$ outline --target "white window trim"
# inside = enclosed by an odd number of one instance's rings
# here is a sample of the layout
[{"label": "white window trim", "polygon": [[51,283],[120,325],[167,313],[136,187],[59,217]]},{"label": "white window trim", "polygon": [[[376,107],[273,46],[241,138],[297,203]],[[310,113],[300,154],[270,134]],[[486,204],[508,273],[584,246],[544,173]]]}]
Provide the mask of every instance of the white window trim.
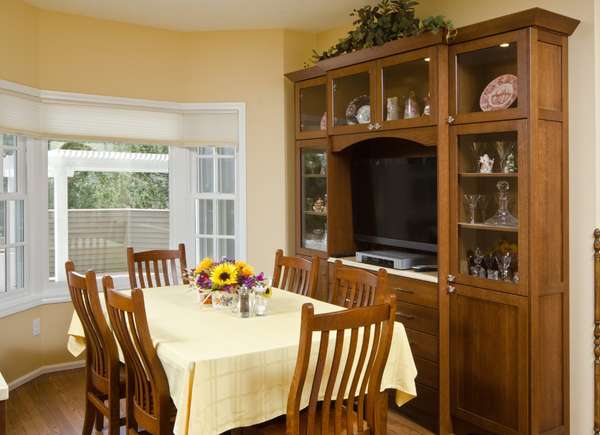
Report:
[{"label": "white window trim", "polygon": [[[29,138],[27,145],[27,196],[25,206],[25,228],[26,250],[25,289],[9,292],[0,299],[0,318],[33,308],[45,304],[70,302],[70,297],[64,282],[49,282],[48,277],[48,226],[47,207],[48,203],[47,174],[47,150],[46,141]],[[177,112],[183,114],[187,112],[210,111],[235,111],[238,116],[238,165],[237,172],[238,206],[237,208],[241,231],[237,235],[239,247],[238,259],[246,259],[246,107],[244,102],[202,103],[186,103],[137,99],[40,90],[0,80],[0,90],[6,90],[26,96],[50,100],[75,101],[92,104],[112,105],[116,107],[131,106]],[[187,244],[189,260],[193,259],[190,253],[195,253],[195,223],[191,226],[179,226],[179,216],[193,218],[192,200],[183,205],[182,200],[171,202],[172,195],[170,195],[170,209],[177,205],[177,218],[170,225],[170,243],[174,248],[180,240]],[[178,172],[187,173],[187,185],[189,186],[191,163],[182,168],[177,165],[177,171],[170,171],[170,176]],[[127,287],[128,276],[117,276],[117,287]],[[176,160],[169,158],[170,165]],[[31,216],[36,217],[34,222]],[[183,234],[180,229],[186,230]]]}]

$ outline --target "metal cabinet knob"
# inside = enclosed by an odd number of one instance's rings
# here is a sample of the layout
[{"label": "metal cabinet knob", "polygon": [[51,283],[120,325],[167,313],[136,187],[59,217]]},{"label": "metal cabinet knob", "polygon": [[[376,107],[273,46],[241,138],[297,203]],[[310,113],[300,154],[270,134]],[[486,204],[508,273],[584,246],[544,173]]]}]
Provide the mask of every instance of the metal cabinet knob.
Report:
[{"label": "metal cabinet knob", "polygon": [[382,127],[381,124],[377,123],[376,122],[374,126],[376,130],[377,129],[380,129]]},{"label": "metal cabinet knob", "polygon": [[369,123],[368,128],[369,130],[373,130],[375,127],[373,124]]},{"label": "metal cabinet knob", "polygon": [[451,294],[455,293],[456,289],[455,286],[451,285],[449,286],[448,287],[447,291],[450,295]]},{"label": "metal cabinet knob", "polygon": [[447,120],[448,122],[448,124],[450,124],[454,123],[455,119],[454,117],[450,115]]},{"label": "metal cabinet knob", "polygon": [[451,283],[455,282],[456,277],[454,275],[450,274],[447,276],[447,280],[450,284]]}]

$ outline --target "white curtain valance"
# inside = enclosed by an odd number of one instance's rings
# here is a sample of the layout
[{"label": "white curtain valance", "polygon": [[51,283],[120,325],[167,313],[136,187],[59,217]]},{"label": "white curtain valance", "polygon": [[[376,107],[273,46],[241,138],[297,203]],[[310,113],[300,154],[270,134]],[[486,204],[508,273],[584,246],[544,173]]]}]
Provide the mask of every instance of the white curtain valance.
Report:
[{"label": "white curtain valance", "polygon": [[0,80],[0,130],[50,139],[71,139],[97,141],[109,141],[135,143],[159,143],[186,146],[212,145],[227,146],[237,146],[239,142],[239,103],[200,104],[159,102],[121,98],[99,97],[75,94],[44,92],[5,82]]}]

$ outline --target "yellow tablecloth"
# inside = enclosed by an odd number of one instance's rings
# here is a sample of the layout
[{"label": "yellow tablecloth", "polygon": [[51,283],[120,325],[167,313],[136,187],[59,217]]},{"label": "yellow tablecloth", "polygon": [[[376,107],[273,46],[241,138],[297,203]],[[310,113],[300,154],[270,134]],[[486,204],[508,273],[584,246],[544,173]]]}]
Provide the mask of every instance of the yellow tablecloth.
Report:
[{"label": "yellow tablecloth", "polygon": [[[256,424],[286,413],[287,398],[296,362],[300,329],[301,307],[306,302],[313,303],[316,314],[337,311],[340,307],[292,293],[275,289],[269,304],[268,316],[245,319],[237,317],[228,310],[216,310],[196,303],[196,295],[183,286],[144,289],[146,308],[150,332],[168,379],[171,395],[178,410],[175,426],[175,434],[200,435],[218,434],[234,428]],[[416,396],[415,379],[417,372],[403,325],[396,321],[390,354],[382,382],[382,388],[397,390],[396,401],[399,406]],[[84,331],[75,312],[69,328],[68,350],[76,357],[85,350]]]}]

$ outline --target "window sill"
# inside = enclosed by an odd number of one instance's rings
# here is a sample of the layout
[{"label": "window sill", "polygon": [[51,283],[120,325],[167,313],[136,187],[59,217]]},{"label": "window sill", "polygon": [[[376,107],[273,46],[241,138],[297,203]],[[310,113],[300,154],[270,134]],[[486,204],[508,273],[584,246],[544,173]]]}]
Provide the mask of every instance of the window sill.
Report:
[{"label": "window sill", "polygon": [[[0,319],[43,305],[71,302],[71,299],[65,282],[48,281],[47,285],[43,292],[39,293],[33,293],[30,291],[22,290],[0,296]],[[115,274],[113,277],[116,289],[124,289],[129,288],[129,279],[127,274]],[[98,279],[99,290],[102,291],[101,276]]]}]

